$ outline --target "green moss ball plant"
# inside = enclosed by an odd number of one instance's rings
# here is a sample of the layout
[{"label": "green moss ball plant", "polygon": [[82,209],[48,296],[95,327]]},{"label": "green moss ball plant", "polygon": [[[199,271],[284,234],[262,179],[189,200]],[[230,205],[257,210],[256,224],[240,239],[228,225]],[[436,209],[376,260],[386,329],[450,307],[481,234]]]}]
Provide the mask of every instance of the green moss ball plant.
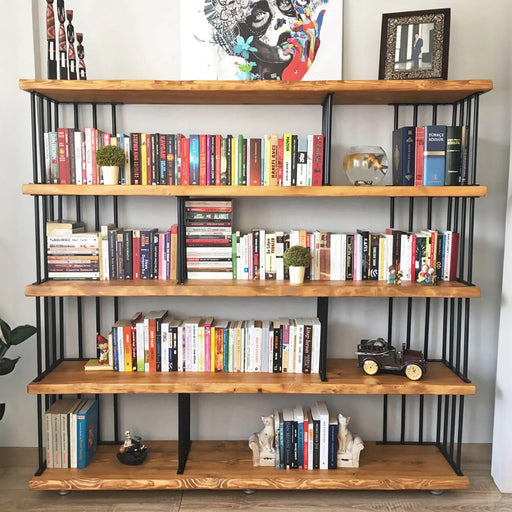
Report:
[{"label": "green moss ball plant", "polygon": [[125,165],[125,152],[121,147],[112,145],[106,145],[98,148],[96,152],[96,162],[98,166],[115,166],[119,167]]}]

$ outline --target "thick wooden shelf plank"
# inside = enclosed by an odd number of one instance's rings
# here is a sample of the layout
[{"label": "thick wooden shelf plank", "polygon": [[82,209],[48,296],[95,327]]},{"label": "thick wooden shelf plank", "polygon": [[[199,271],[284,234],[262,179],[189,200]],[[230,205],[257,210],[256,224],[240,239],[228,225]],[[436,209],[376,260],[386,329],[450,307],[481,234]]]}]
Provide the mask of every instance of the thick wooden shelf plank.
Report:
[{"label": "thick wooden shelf plank", "polygon": [[492,80],[374,80],[290,82],[280,81],[180,81],[148,80],[43,80],[21,79],[19,83],[20,89],[37,93],[60,102],[150,104],[235,104],[246,105],[250,104],[287,105],[322,104],[327,94],[333,93],[333,104],[367,105],[451,103],[468,97],[476,93],[484,93],[492,89]]},{"label": "thick wooden shelf plank", "polygon": [[482,197],[487,195],[487,187],[479,185],[467,186],[438,187],[368,186],[324,186],[320,187],[236,186],[178,186],[156,185],[70,185],[48,184],[24,184],[21,191],[26,195],[56,195],[91,196],[141,196],[164,197],[192,196],[201,197],[335,197],[459,197]]},{"label": "thick wooden shelf plank", "polygon": [[146,280],[126,281],[52,280],[39,284],[26,285],[25,295],[30,297],[71,296],[109,297],[124,296],[167,296],[200,297],[363,297],[384,298],[389,297],[476,298],[480,298],[480,288],[476,286],[469,286],[456,281],[442,282],[436,286],[429,286],[404,281],[401,285],[392,285],[382,281],[306,281],[302,286],[292,285],[287,281],[277,281],[209,280],[189,280],[182,286],[173,281]]},{"label": "thick wooden shelf plank", "polygon": [[476,394],[475,384],[464,382],[441,362],[430,362],[425,376],[418,381],[412,381],[403,376],[380,373],[374,376],[368,376],[357,366],[356,359],[333,359],[328,361],[327,382],[322,382],[318,374],[224,373],[191,372],[151,373],[100,371],[84,371],[84,361],[63,361],[39,382],[33,382],[28,385],[28,393],[33,394],[114,393],[124,394],[183,393],[257,394],[264,393],[307,394],[348,394],[371,395],[390,394],[471,395]]},{"label": "thick wooden shelf plank", "polygon": [[177,475],[177,442],[146,441],[149,451],[146,461],[141,466],[125,466],[116,460],[117,446],[100,446],[88,467],[84,469],[46,469],[41,476],[35,476],[30,480],[29,487],[34,490],[134,490],[191,489],[242,490],[246,489],[287,490],[331,489],[348,490],[394,490],[413,489],[422,490],[469,489],[469,478],[456,474],[435,446],[381,445],[374,442],[365,442],[365,447],[360,455],[360,468],[339,468],[335,470],[281,470],[270,467],[253,467],[251,452],[246,441],[193,441],[184,474]]}]

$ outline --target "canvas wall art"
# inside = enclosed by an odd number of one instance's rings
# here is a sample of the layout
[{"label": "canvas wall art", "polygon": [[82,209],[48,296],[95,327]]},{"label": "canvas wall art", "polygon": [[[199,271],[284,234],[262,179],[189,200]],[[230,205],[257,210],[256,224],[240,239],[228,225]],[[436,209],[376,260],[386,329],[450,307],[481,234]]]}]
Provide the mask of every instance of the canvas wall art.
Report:
[{"label": "canvas wall art", "polygon": [[342,71],[342,0],[181,0],[181,80],[318,80],[341,79]]}]

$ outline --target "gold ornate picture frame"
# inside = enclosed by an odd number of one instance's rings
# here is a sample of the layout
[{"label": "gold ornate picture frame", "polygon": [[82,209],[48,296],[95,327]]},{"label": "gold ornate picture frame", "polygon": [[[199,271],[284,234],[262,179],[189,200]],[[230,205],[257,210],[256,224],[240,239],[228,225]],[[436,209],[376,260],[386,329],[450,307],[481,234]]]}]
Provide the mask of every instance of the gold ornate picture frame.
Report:
[{"label": "gold ornate picture frame", "polygon": [[383,14],[381,38],[381,47],[379,71],[379,79],[447,79],[450,20],[450,9],[436,9],[430,10]]}]

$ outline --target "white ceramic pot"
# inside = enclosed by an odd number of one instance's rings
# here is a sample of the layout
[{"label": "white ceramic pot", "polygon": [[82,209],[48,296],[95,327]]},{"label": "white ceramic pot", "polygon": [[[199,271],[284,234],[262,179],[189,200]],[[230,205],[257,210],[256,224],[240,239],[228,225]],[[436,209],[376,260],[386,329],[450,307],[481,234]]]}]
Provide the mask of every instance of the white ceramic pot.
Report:
[{"label": "white ceramic pot", "polygon": [[294,285],[298,285],[303,284],[304,281],[305,267],[300,267],[290,266],[289,269],[289,274],[290,284]]},{"label": "white ceramic pot", "polygon": [[102,166],[103,180],[103,184],[108,185],[116,185],[118,184],[119,172],[119,167],[117,166]]}]

